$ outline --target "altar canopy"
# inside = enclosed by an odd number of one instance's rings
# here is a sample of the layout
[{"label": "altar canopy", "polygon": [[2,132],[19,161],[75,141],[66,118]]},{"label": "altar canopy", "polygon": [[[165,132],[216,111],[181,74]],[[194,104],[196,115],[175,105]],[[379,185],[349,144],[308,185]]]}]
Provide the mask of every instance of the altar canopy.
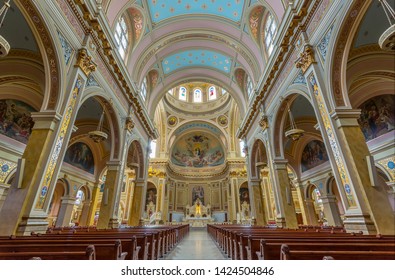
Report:
[{"label": "altar canopy", "polygon": [[201,227],[206,226],[208,222],[213,222],[214,220],[211,216],[211,206],[209,205],[205,206],[201,201],[198,197],[192,206],[186,204],[185,217],[184,221],[188,223],[193,227]]}]

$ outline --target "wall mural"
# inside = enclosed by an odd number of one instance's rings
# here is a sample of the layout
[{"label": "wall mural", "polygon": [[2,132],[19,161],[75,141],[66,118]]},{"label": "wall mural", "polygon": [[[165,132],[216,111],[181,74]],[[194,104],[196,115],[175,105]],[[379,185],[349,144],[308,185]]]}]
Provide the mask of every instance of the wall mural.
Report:
[{"label": "wall mural", "polygon": [[308,143],[305,147],[302,153],[301,165],[302,171],[303,172],[322,164],[327,161],[329,160],[327,152],[325,146],[323,142],[317,140],[313,140]]},{"label": "wall mural", "polygon": [[201,202],[204,206],[204,188],[201,186],[195,186],[197,187],[193,187],[192,192],[192,206],[198,198]]},{"label": "wall mural", "polygon": [[175,144],[172,152],[171,159],[172,163],[179,166],[188,167],[194,167],[198,168],[212,166],[217,166],[224,163],[224,152],[222,147],[218,139],[208,134],[202,133],[190,133],[178,139]]},{"label": "wall mural", "polygon": [[395,126],[395,118],[393,113],[395,108],[394,99],[394,95],[382,95],[370,99],[363,103],[359,108],[361,111],[361,115],[358,121],[366,141],[371,140],[392,130],[394,130]]},{"label": "wall mural", "polygon": [[94,161],[93,154],[89,146],[84,143],[80,142],[77,142],[69,147],[66,152],[64,159],[64,162],[68,163],[76,167],[92,174],[94,174]]},{"label": "wall mural", "polygon": [[33,119],[31,117],[31,112],[37,112],[32,107],[22,101],[14,100],[8,99],[10,100],[0,100],[0,133],[9,137],[25,144],[27,143],[34,123]]}]

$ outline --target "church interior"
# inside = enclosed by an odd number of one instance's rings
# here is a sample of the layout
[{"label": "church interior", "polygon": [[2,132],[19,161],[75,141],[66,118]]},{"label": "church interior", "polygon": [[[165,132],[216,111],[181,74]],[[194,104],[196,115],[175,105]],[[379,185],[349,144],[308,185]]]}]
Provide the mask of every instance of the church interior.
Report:
[{"label": "church interior", "polygon": [[237,259],[395,259],[395,3],[385,0],[84,0],[5,0],[0,8],[0,259],[108,259],[107,244],[119,241],[123,247],[110,257],[121,259],[199,258],[203,256],[176,255],[173,249],[178,246],[189,252],[195,240],[204,240],[205,252],[213,251],[212,258]]}]

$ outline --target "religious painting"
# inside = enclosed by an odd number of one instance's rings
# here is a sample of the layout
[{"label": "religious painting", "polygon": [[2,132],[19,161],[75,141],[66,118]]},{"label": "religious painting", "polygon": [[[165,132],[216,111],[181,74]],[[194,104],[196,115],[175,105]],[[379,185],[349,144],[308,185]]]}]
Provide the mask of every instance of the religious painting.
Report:
[{"label": "religious painting", "polygon": [[179,138],[174,145],[172,150],[171,159],[172,163],[178,166],[187,167],[191,167],[200,168],[204,167],[217,166],[223,164],[225,159],[224,155],[224,151],[220,142],[217,138],[208,134],[204,133],[190,133],[186,135]]},{"label": "religious painting", "polygon": [[152,186],[147,189],[146,198],[146,205],[149,205],[151,203],[155,205],[156,205],[157,194],[157,190],[156,187]]},{"label": "religious painting", "polygon": [[361,129],[364,135],[366,141],[368,141],[378,137],[392,130],[394,130],[395,126],[395,118],[394,114],[395,104],[393,95],[382,95],[370,99],[363,103],[359,108],[361,111],[360,119],[359,117],[358,121]]},{"label": "religious painting", "polygon": [[248,187],[240,187],[239,192],[239,197],[241,206],[244,202],[246,202],[244,203],[250,204],[250,200]]},{"label": "religious painting", "polygon": [[317,166],[322,164],[329,160],[327,152],[325,146],[323,142],[317,140],[313,140],[308,143],[305,147],[302,153],[301,164],[302,172],[306,171]]},{"label": "religious painting", "polygon": [[92,174],[94,174],[94,161],[93,154],[89,146],[84,143],[80,142],[77,142],[69,147],[66,152],[66,154],[64,158],[64,162],[68,163],[76,167]]},{"label": "religious painting", "polygon": [[0,133],[9,137],[25,144],[27,143],[33,127],[34,123],[33,119],[31,117],[31,112],[36,112],[32,107],[25,103],[21,101],[9,99],[7,100],[0,100]]},{"label": "religious painting", "polygon": [[201,186],[194,186],[192,190],[192,203],[193,205],[198,198],[204,206],[204,188]]}]

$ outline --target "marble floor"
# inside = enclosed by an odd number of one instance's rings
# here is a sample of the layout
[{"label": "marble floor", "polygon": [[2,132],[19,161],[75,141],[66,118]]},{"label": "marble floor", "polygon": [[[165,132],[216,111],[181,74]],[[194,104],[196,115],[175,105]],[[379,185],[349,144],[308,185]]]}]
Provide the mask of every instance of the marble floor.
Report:
[{"label": "marble floor", "polygon": [[190,232],[168,255],[163,258],[169,260],[224,260],[228,259],[220,250],[216,244],[212,239],[208,233],[206,228],[190,228]]}]

